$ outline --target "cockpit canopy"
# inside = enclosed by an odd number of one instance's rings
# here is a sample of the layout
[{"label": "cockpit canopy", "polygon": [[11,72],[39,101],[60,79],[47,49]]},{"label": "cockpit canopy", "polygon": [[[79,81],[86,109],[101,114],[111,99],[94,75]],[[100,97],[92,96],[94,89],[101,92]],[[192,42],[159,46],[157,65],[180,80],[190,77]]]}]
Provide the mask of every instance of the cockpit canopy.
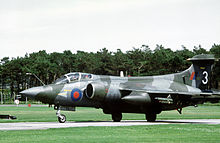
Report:
[{"label": "cockpit canopy", "polygon": [[70,73],[66,74],[60,78],[55,81],[54,84],[69,83],[74,81],[78,81],[87,79],[91,79],[93,78],[92,74],[85,73],[75,72],[74,73]]}]

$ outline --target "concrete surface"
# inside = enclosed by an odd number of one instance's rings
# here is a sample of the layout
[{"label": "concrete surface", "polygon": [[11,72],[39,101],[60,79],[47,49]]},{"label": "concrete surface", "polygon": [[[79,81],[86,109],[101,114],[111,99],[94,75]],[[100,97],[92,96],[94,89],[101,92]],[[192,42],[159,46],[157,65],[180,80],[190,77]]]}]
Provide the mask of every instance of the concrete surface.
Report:
[{"label": "concrete surface", "polygon": [[171,124],[220,124],[220,119],[187,119],[185,120],[161,120],[154,122],[146,122],[146,120],[124,120],[120,122],[104,121],[78,122],[68,122],[64,123],[52,122],[28,122],[10,123],[0,123],[0,130],[33,130],[42,129],[59,128],[78,127],[98,126],[128,126],[147,125],[152,125]]}]

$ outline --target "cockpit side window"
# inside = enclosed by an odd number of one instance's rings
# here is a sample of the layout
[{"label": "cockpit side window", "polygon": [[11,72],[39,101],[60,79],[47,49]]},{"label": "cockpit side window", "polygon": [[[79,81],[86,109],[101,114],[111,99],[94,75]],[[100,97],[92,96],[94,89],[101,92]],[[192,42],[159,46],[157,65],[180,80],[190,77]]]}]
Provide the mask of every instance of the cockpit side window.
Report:
[{"label": "cockpit side window", "polygon": [[73,73],[75,74],[71,74],[67,75],[71,83],[73,81],[79,80],[79,73]]},{"label": "cockpit side window", "polygon": [[81,76],[81,79],[92,79],[92,75],[91,74],[87,74],[83,73]]}]

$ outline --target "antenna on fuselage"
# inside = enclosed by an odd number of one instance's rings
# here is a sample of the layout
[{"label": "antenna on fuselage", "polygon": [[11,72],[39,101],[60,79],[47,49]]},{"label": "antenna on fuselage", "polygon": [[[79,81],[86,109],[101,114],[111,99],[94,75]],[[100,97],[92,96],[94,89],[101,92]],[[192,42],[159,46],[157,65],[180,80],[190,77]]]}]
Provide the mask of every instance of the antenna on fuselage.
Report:
[{"label": "antenna on fuselage", "polygon": [[120,71],[120,77],[124,77],[124,75],[123,71]]}]

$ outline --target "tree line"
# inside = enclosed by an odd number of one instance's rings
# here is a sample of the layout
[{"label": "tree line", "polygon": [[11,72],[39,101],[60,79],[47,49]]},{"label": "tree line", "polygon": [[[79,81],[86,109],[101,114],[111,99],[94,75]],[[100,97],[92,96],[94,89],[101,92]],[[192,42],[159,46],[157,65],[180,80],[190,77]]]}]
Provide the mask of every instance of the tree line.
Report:
[{"label": "tree line", "polygon": [[[33,75],[34,74],[40,78],[45,84],[50,84],[56,79],[65,74],[71,72],[83,72],[104,75],[119,75],[120,71],[124,71],[125,75],[135,76],[139,76],[156,75],[173,73],[185,70],[192,64],[188,61],[186,59],[190,58],[198,54],[214,54],[216,58],[220,58],[220,45],[214,44],[210,50],[208,51],[200,46],[195,46],[193,50],[188,50],[186,47],[182,46],[182,49],[174,51],[169,48],[166,48],[161,45],[156,45],[156,49],[152,50],[146,45],[124,52],[119,49],[115,52],[111,52],[106,47],[96,52],[77,51],[77,53],[72,53],[71,51],[67,50],[62,53],[52,52],[54,53],[47,53],[45,50],[28,54],[23,57],[19,57],[10,59],[9,57],[5,57],[1,59],[0,69],[1,83],[1,92],[7,92],[13,95],[13,93],[17,94],[21,91],[27,88],[42,85]],[[213,87],[217,88],[220,80],[220,62],[217,62],[213,72],[212,81]]]}]

